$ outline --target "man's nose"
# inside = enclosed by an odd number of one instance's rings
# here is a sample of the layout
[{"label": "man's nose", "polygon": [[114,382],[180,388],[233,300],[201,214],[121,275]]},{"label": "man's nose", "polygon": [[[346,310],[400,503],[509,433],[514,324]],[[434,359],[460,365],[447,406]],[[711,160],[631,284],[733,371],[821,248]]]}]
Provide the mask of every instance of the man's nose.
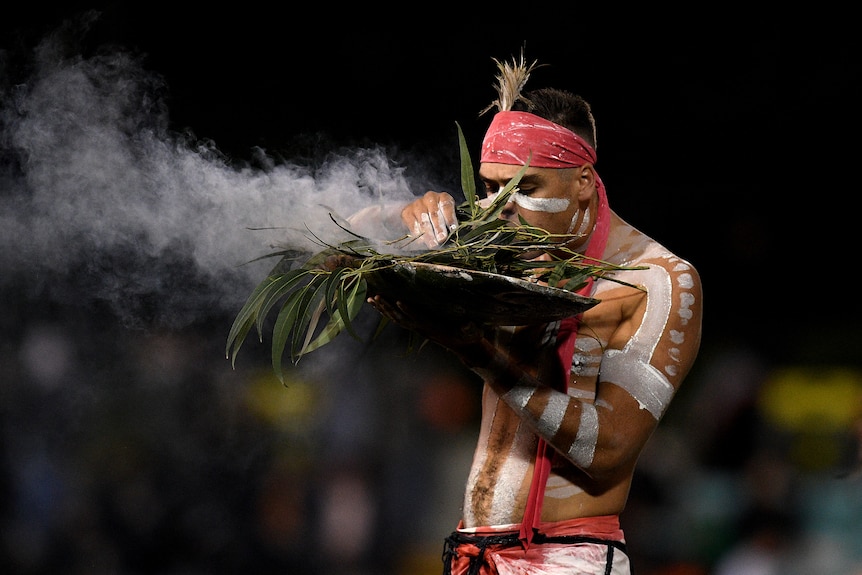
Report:
[{"label": "man's nose", "polygon": [[505,219],[505,220],[514,222],[518,220],[517,219],[518,206],[513,200],[509,200],[504,206],[499,215],[500,219]]}]

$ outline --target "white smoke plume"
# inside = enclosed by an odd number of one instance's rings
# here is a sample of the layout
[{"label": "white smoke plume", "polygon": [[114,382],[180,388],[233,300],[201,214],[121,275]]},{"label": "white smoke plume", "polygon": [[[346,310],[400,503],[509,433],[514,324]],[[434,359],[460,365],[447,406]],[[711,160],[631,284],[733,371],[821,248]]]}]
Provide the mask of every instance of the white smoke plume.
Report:
[{"label": "white smoke plume", "polygon": [[0,129],[0,287],[23,286],[38,298],[99,301],[109,306],[127,325],[161,324],[177,326],[192,322],[209,310],[235,310],[275,261],[243,266],[282,243],[317,251],[304,232],[306,228],[330,240],[342,231],[330,220],[330,211],[344,218],[364,206],[412,198],[404,170],[393,163],[381,148],[363,148],[326,156],[310,166],[274,158],[259,149],[254,164],[232,160],[219,151],[217,144],[170,130],[165,95],[168,89],[161,77],[144,70],[139,57],[122,50],[104,50],[91,58],[69,53],[62,33],[44,39],[34,52],[31,71],[25,79],[1,78]]}]

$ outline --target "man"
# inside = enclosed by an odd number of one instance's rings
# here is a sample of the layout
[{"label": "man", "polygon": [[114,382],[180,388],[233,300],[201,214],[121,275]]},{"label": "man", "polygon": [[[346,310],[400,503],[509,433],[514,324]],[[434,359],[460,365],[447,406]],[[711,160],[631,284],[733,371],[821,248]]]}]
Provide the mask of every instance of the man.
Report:
[{"label": "man", "polygon": [[[445,574],[581,573],[628,574],[631,570],[618,517],[625,507],[638,458],[696,358],[701,336],[702,296],[700,280],[694,267],[624,221],[610,209],[603,184],[595,168],[595,125],[589,104],[565,90],[545,89],[519,94],[534,65],[526,67],[522,55],[520,63],[500,64],[498,109],[482,143],[479,176],[491,198],[525,166],[529,165],[501,216],[572,237],[568,245],[595,260],[632,268],[615,273],[622,282],[597,278],[584,293],[601,301],[578,317],[544,325],[492,329],[471,324],[454,325],[378,295],[368,300],[381,314],[451,350],[484,381],[481,428],[465,492],[462,522],[445,543]],[[430,191],[404,208],[400,215],[406,228],[432,247],[444,241],[456,222],[452,195]]]}]

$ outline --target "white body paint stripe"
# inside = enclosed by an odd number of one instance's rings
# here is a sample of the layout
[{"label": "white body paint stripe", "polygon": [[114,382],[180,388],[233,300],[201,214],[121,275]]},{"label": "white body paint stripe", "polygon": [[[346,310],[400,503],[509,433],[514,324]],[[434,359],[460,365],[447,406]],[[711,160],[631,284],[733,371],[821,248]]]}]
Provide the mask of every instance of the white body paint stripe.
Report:
[{"label": "white body paint stripe", "polygon": [[[672,278],[663,268],[652,266],[646,270],[633,271],[625,278],[631,283],[644,285],[647,295],[647,306],[640,326],[622,350],[608,350],[604,354],[600,370],[600,381],[613,383],[628,391],[643,409],[647,409],[657,420],[661,418],[675,391],[665,374],[651,364],[656,347],[668,321],[672,304]],[[674,258],[658,243],[644,253],[647,258]],[[689,278],[680,282],[683,286],[692,282]],[[684,334],[679,333],[675,336],[681,340]],[[666,373],[673,373],[666,367]]]},{"label": "white body paint stripe", "polygon": [[568,455],[573,462],[580,467],[586,469],[592,464],[598,439],[598,414],[595,405],[588,403],[581,404],[581,415],[578,432],[575,440],[568,451]]},{"label": "white body paint stripe", "polygon": [[536,390],[536,387],[516,386],[505,393],[503,399],[511,406],[517,410],[524,410],[530,399]]},{"label": "white body paint stripe", "polygon": [[519,425],[516,435],[509,453],[500,469],[499,478],[494,488],[494,493],[489,518],[491,524],[505,523],[516,504],[521,485],[521,480],[529,473],[530,457],[535,450],[534,435],[525,425]]},{"label": "white body paint stripe", "polygon": [[566,394],[555,394],[551,395],[542,415],[537,423],[537,429],[541,435],[547,438],[553,439],[558,432],[562,424],[570,399]]},{"label": "white body paint stripe", "polygon": [[639,358],[633,361],[625,356],[627,352],[618,350],[609,350],[605,355],[602,365],[601,381],[612,383],[626,390],[639,404],[641,408],[649,411],[656,419],[660,419],[673,396],[675,390],[667,378],[656,368]]}]

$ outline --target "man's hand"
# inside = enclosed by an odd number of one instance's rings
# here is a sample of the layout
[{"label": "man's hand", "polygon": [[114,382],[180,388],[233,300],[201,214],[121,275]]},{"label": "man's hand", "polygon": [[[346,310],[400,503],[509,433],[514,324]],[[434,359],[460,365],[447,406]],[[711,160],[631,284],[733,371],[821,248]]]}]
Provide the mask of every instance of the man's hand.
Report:
[{"label": "man's hand", "polygon": [[457,219],[455,211],[455,203],[451,194],[428,191],[422,197],[408,204],[401,212],[401,219],[411,235],[421,239],[430,248],[436,247],[442,244],[451,232],[457,228]]}]

